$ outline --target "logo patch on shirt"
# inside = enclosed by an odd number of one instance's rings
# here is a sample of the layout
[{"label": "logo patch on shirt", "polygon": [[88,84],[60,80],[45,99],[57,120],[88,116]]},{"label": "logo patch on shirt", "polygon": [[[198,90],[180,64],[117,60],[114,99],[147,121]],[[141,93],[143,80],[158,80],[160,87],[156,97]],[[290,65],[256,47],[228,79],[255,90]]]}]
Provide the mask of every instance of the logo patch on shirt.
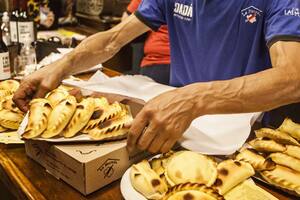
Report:
[{"label": "logo patch on shirt", "polygon": [[285,16],[289,16],[300,17],[300,9],[298,8],[292,8],[290,9],[286,9],[284,10],[284,14]]},{"label": "logo patch on shirt", "polygon": [[245,18],[245,22],[248,23],[252,23],[250,24],[256,23],[259,17],[261,16],[262,12],[261,10],[253,6],[251,6],[242,10],[241,11],[242,16]]},{"label": "logo patch on shirt", "polygon": [[187,5],[180,3],[175,3],[174,6],[174,16],[179,18],[183,20],[190,21],[192,19],[193,15],[193,8],[192,4],[188,5]]}]

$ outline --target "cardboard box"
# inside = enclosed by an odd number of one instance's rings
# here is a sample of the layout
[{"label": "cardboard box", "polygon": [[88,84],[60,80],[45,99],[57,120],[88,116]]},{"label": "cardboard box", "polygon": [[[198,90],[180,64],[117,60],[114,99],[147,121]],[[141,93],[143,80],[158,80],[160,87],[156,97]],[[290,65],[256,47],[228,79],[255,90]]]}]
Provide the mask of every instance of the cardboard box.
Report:
[{"label": "cardboard box", "polygon": [[29,140],[25,142],[26,152],[28,156],[39,163],[51,174],[57,178],[63,180],[85,195],[87,195],[95,191],[120,178],[124,173],[133,163],[137,162],[145,157],[145,153],[141,153],[133,157],[129,158],[126,148],[126,142],[125,140],[106,143],[72,144],[57,144],[40,141]]}]

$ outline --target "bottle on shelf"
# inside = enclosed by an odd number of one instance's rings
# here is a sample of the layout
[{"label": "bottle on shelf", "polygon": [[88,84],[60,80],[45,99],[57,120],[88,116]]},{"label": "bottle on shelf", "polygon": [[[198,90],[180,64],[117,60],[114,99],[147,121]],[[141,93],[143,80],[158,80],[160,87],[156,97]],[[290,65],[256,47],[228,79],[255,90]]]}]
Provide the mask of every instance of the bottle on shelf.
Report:
[{"label": "bottle on shelf", "polygon": [[19,43],[23,43],[23,45],[26,41],[24,40],[29,40],[32,42],[34,42],[36,39],[36,31],[35,24],[33,19],[29,18],[26,11],[21,11],[20,14],[18,22],[18,27]]},{"label": "bottle on shelf", "polygon": [[1,29],[2,33],[2,38],[4,42],[6,45],[7,46],[11,45],[10,29],[9,17],[8,12],[4,12],[3,14],[2,21]]},{"label": "bottle on shelf", "polygon": [[19,43],[18,28],[19,12],[18,10],[14,10],[12,13],[10,21],[10,31],[11,41],[13,44],[17,44]]},{"label": "bottle on shelf", "polygon": [[2,31],[0,31],[0,80],[3,80],[11,78],[10,61],[9,56],[9,52],[7,47],[2,38]]}]

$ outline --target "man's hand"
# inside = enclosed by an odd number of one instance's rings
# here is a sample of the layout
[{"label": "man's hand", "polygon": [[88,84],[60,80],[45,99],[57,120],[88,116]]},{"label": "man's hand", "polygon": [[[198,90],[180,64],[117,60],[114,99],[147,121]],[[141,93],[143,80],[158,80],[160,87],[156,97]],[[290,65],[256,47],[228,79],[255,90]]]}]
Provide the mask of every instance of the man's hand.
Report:
[{"label": "man's hand", "polygon": [[183,88],[170,91],[160,95],[149,101],[139,113],[134,120],[130,129],[128,137],[127,146],[129,153],[134,152],[137,148],[141,150],[147,150],[152,153],[163,152],[163,153],[169,151],[176,142],[190,125],[192,121],[196,116],[194,109],[192,100],[190,100],[191,95],[185,95]]},{"label": "man's hand", "polygon": [[55,69],[55,66],[50,65],[48,66],[43,68],[28,76],[22,81],[20,86],[18,90],[16,91],[14,95],[13,100],[15,103],[22,111],[27,112],[28,110],[28,105],[31,100],[31,99],[44,97],[48,92],[58,87],[63,78],[63,74],[59,70]]}]

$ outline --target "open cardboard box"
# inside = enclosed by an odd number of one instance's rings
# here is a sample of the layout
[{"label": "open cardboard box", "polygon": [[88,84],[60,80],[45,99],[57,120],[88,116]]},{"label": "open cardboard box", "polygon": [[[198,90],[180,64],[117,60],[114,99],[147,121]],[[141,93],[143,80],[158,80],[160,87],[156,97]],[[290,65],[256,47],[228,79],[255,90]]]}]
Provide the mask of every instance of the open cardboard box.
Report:
[{"label": "open cardboard box", "polygon": [[[28,156],[42,165],[48,172],[56,177],[56,178],[61,179],[85,195],[87,195],[95,191],[120,178],[126,170],[129,167],[134,163],[146,157],[146,153],[140,153],[131,158],[126,149],[126,140],[122,140],[109,142],[69,143],[53,143],[45,141],[31,140],[25,140],[25,146],[26,152]],[[107,97],[109,101],[114,101],[116,100],[130,106],[134,118],[139,111],[140,111],[144,104],[141,100],[123,96],[111,94],[99,94]]]}]

